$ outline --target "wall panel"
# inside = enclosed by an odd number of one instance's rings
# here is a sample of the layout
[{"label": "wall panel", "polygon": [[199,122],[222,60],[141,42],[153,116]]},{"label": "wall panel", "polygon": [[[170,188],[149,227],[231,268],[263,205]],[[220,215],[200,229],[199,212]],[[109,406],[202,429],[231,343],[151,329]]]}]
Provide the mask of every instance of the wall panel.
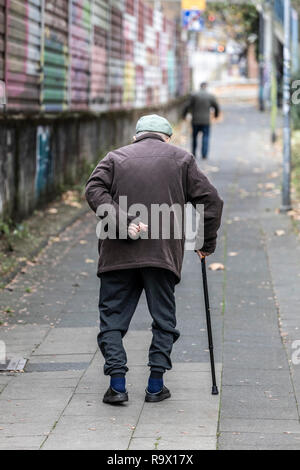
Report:
[{"label": "wall panel", "polygon": [[121,108],[123,105],[124,83],[124,66],[125,50],[123,38],[123,29],[124,25],[123,20],[123,14],[125,7],[125,0],[112,0],[111,3],[110,44],[110,105],[112,109]]},{"label": "wall panel", "polygon": [[68,40],[68,0],[45,0],[44,21],[44,45],[42,53],[43,76],[42,87],[42,109],[49,112],[54,111],[62,111],[67,109],[69,104],[68,93],[68,79],[69,63]]},{"label": "wall panel", "polygon": [[135,68],[136,84],[135,101],[135,105],[137,108],[144,107],[146,103],[145,71],[146,65],[146,52],[144,44],[145,30],[145,11],[144,2],[141,0],[137,0],[137,10],[136,14],[137,20],[137,36],[135,44],[135,49],[134,53],[135,57]]},{"label": "wall panel", "polygon": [[8,109],[21,110],[36,111],[40,109],[40,89],[41,67],[41,49],[42,39],[41,35],[42,15],[42,0],[7,0],[7,24],[8,28],[7,35],[6,56],[7,58],[6,69]]},{"label": "wall panel", "polygon": [[4,65],[5,45],[5,0],[0,0],[0,80],[4,81],[4,76],[5,72]]},{"label": "wall panel", "polygon": [[92,20],[93,33],[92,48],[91,81],[90,103],[93,110],[106,110],[109,106],[109,38],[110,16],[110,10],[106,0],[94,0]]},{"label": "wall panel", "polygon": [[190,72],[186,41],[182,40],[180,28],[173,22],[166,19],[161,11],[154,9],[142,0],[0,0],[0,81],[5,79],[8,98],[8,112],[36,112],[59,113],[65,111],[104,111],[114,109],[154,106],[189,91]]},{"label": "wall panel", "polygon": [[124,54],[125,54],[124,77],[124,88],[123,103],[125,107],[133,107],[135,102],[136,77],[135,58],[135,45],[137,37],[137,21],[134,15],[135,0],[126,0],[126,10],[123,19],[123,31],[125,51]]},{"label": "wall panel", "polygon": [[90,88],[91,64],[91,56],[92,24],[91,20],[92,6],[92,1],[88,0],[71,0],[70,25],[70,44],[69,44],[71,59],[70,75],[71,91],[71,101],[70,105],[71,109],[88,109],[90,97],[89,98]]}]

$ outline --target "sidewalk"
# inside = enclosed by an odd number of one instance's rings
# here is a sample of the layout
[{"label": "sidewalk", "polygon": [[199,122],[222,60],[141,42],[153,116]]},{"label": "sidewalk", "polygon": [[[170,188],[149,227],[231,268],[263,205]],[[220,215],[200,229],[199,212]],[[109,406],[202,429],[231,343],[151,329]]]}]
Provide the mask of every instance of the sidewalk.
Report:
[{"label": "sidewalk", "polygon": [[[173,355],[174,369],[166,375],[166,383],[173,391],[171,400],[156,404],[144,404],[144,391],[148,377],[147,360],[151,321],[143,297],[125,340],[130,370],[128,376],[129,404],[115,409],[103,404],[101,399],[109,380],[102,375],[103,360],[97,349],[96,338],[98,327],[97,297],[95,220],[93,214],[84,215],[43,250],[36,264],[29,266],[1,293],[1,309],[8,311],[0,319],[6,323],[0,330],[0,339],[6,343],[8,356],[25,356],[29,360],[24,374],[0,374],[0,449],[7,449],[234,449],[300,449],[300,435],[298,401],[300,397],[300,367],[289,362],[293,353],[292,342],[300,338],[299,322],[300,245],[289,218],[275,213],[280,204],[278,163],[269,146],[268,117],[245,105],[225,108],[223,123],[215,127],[211,159],[207,164],[199,163],[218,188],[225,201],[225,213],[217,251],[210,261],[225,264],[226,271],[209,271],[209,276],[218,379],[222,384],[220,397],[211,396],[210,370],[200,264],[194,253],[186,252],[182,282],[177,289],[178,327],[183,335],[175,345]],[[184,125],[178,142],[188,145]],[[281,236],[274,235],[279,229]]]}]

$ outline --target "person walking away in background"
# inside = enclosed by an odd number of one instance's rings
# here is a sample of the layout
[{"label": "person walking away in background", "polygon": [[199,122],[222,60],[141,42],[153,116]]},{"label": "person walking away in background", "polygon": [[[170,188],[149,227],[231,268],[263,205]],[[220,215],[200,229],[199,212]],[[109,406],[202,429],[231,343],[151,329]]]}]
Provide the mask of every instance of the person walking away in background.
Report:
[{"label": "person walking away in background", "polygon": [[202,158],[204,159],[208,158],[211,121],[211,111],[213,108],[215,117],[218,118],[220,113],[220,107],[215,96],[207,91],[208,85],[207,83],[202,83],[200,91],[197,93],[192,95],[187,105],[184,110],[183,118],[185,118],[189,111],[192,115],[193,138],[192,141],[192,153],[196,158],[198,135],[200,131],[203,135],[202,140]]}]

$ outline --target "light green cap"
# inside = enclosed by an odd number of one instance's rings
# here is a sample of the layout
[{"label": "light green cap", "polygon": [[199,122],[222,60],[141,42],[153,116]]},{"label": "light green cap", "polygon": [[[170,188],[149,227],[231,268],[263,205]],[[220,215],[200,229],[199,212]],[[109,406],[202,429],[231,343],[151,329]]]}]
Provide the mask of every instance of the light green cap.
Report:
[{"label": "light green cap", "polygon": [[171,125],[167,119],[158,115],[152,114],[154,115],[147,115],[142,117],[138,122],[136,128],[136,134],[143,132],[157,132],[165,134],[170,137],[173,135],[173,130]]}]

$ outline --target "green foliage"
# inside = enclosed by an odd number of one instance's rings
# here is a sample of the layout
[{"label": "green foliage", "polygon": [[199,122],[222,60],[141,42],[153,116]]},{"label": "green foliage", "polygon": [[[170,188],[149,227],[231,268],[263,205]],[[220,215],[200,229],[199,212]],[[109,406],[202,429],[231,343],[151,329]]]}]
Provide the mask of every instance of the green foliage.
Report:
[{"label": "green foliage", "polygon": [[16,224],[10,219],[0,219],[0,241],[4,242],[9,252],[10,251],[14,251],[14,241],[17,239],[22,239],[30,237],[30,235],[27,224],[23,223],[24,224]]},{"label": "green foliage", "polygon": [[11,221],[10,219],[6,220],[8,221],[0,220],[0,235],[4,236],[8,236],[10,235],[11,227]]}]

